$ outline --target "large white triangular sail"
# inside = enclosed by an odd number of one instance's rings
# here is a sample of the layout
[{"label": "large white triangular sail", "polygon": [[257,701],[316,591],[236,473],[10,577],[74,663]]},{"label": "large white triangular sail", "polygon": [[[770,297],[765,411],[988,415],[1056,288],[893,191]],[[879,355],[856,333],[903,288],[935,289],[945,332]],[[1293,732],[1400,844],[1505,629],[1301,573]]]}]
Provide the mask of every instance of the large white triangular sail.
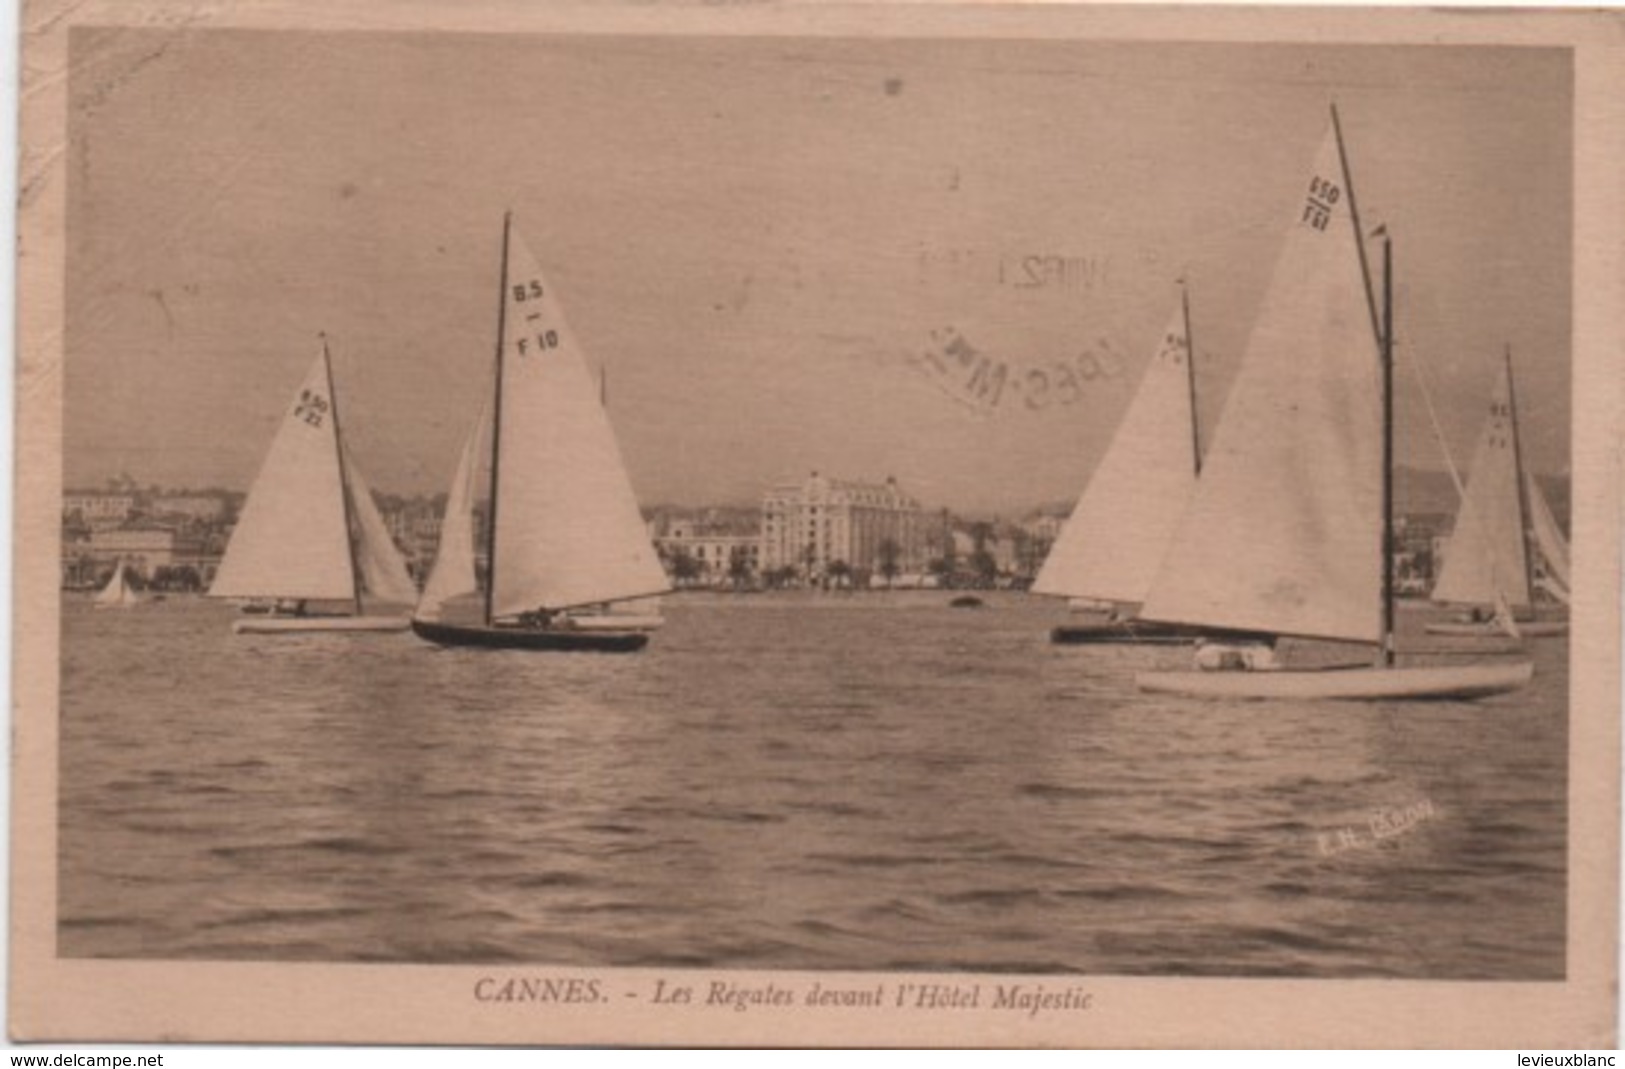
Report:
[{"label": "large white triangular sail", "polygon": [[421,619],[438,619],[445,604],[452,599],[477,593],[475,507],[480,490],[479,477],[487,454],[491,405],[488,401],[482,408],[480,416],[464,444],[449,492],[441,525],[436,557],[415,615]]},{"label": "large white triangular sail", "polygon": [[1569,546],[1549,507],[1544,494],[1532,473],[1526,472],[1526,499],[1529,505],[1530,530],[1543,565],[1543,587],[1567,604],[1570,587]]},{"label": "large white triangular sail", "polygon": [[1335,127],[1329,131],[1290,209],[1290,227],[1189,507],[1140,614],[1146,619],[1283,634],[1376,643],[1382,639],[1382,417],[1381,362],[1374,313]]},{"label": "large white triangular sail", "polygon": [[1478,440],[1454,530],[1448,543],[1440,577],[1432,595],[1434,601],[1489,606],[1502,599],[1515,608],[1528,608],[1531,597],[1516,425],[1513,413],[1511,369],[1505,365],[1492,392],[1487,417]]},{"label": "large white triangular sail", "polygon": [[352,508],[356,525],[355,562],[360,573],[363,592],[385,602],[406,605],[414,604],[418,597],[418,591],[406,567],[405,561],[376,506],[371,492],[353,459],[347,445],[341,445]]},{"label": "large white triangular sail", "polygon": [[1124,603],[1143,602],[1197,484],[1187,327],[1182,304],[1174,313],[1109,446],[1034,582],[1037,593]]},{"label": "large white triangular sail", "polygon": [[263,466],[250,491],[209,594],[216,597],[348,600],[355,596],[355,583],[342,472],[325,347],[313,364],[289,406]]},{"label": "large white triangular sail", "polygon": [[492,617],[509,616],[541,608],[554,610],[663,592],[669,586],[651,544],[596,383],[536,261],[514,229],[509,239],[496,437]]}]

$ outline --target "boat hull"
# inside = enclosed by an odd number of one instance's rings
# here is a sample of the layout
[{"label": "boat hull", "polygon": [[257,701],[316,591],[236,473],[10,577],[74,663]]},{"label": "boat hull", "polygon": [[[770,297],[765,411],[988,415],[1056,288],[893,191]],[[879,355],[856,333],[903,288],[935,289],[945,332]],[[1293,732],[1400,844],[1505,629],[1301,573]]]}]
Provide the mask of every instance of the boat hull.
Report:
[{"label": "boat hull", "polygon": [[1201,639],[1220,641],[1255,641],[1263,636],[1242,632],[1222,632],[1185,625],[1145,621],[1131,618],[1111,621],[1103,620],[1080,624],[1061,625],[1051,630],[1051,643],[1069,645],[1115,644],[1160,645],[1189,645]]},{"label": "boat hull", "polygon": [[1466,700],[1519,690],[1533,677],[1532,662],[1502,664],[1395,668],[1344,668],[1316,670],[1205,671],[1147,672],[1136,675],[1137,688],[1146,692],[1204,698],[1239,700]]},{"label": "boat hull", "polygon": [[641,650],[649,641],[648,633],[636,631],[605,631],[574,628],[566,629],[466,626],[414,619],[410,623],[411,629],[418,637],[437,645],[476,648],[564,652],[626,653]]},{"label": "boat hull", "polygon": [[234,621],[233,632],[240,634],[278,634],[328,632],[402,632],[408,629],[410,622],[406,616],[311,616],[307,617],[264,615],[258,615]]},{"label": "boat hull", "polygon": [[[1463,637],[1487,637],[1504,638],[1513,637],[1503,626],[1490,622],[1439,622],[1425,625],[1425,631],[1429,634]],[[1558,621],[1531,621],[1516,623],[1518,637],[1532,638],[1566,636],[1569,632],[1568,622]]]}]

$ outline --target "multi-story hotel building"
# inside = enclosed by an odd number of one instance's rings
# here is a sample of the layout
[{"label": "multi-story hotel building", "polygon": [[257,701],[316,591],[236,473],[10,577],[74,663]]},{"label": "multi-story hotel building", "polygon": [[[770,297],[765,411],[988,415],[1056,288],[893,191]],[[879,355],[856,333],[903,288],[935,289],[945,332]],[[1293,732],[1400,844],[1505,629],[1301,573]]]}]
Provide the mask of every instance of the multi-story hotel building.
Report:
[{"label": "multi-story hotel building", "polygon": [[791,568],[807,579],[825,576],[832,562],[841,561],[852,569],[882,573],[886,556],[894,554],[893,565],[897,573],[918,573],[925,567],[927,520],[918,503],[901,491],[894,478],[877,485],[833,479],[814,472],[803,482],[775,487],[765,494],[762,507],[761,564],[764,570]]}]

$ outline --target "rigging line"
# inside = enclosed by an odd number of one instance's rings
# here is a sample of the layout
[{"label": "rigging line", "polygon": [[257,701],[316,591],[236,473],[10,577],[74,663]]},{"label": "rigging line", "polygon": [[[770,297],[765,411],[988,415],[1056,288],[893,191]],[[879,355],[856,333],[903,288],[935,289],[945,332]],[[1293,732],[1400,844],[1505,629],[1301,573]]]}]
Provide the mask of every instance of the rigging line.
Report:
[{"label": "rigging line", "polygon": [[1411,369],[1420,389],[1435,437],[1445,461],[1454,486],[1461,502],[1465,503],[1466,499],[1465,487],[1443,431],[1421,363],[1420,350],[1407,346],[1412,358],[1407,362]]}]

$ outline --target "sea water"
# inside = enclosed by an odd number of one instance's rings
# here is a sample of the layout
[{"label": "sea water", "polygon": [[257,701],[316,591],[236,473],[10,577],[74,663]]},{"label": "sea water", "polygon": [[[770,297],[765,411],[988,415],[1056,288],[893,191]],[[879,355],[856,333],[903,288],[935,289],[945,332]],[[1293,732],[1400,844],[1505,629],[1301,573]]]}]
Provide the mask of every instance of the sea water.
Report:
[{"label": "sea water", "polygon": [[[647,650],[630,656],[439,649],[403,634],[232,635],[232,607],[192,598],[98,613],[79,595],[63,598],[59,951],[64,957],[890,970],[1182,975],[1551,979],[1564,976],[1567,710],[1566,639],[1532,643],[1537,677],[1525,691],[1475,703],[1218,702],[1138,695],[1135,670],[1184,665],[1189,650],[1050,645],[1065,607],[1021,595],[987,595],[984,609],[951,609],[943,592],[673,597]],[[1407,644],[1431,646],[1417,613],[1404,613]]]}]

